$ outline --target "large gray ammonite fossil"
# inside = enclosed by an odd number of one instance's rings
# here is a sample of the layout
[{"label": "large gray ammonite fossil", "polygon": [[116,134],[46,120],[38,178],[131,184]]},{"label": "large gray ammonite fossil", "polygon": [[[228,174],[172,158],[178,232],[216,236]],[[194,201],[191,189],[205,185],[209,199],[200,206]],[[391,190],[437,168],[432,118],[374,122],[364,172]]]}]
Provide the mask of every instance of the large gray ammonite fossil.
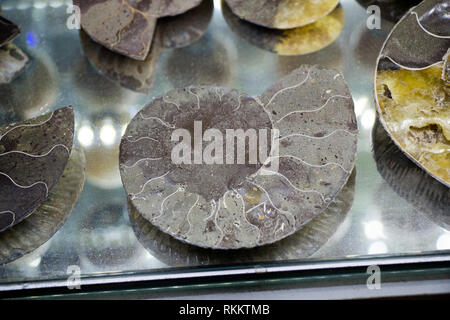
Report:
[{"label": "large gray ammonite fossil", "polygon": [[[175,89],[154,100],[138,113],[128,125],[120,145],[120,170],[123,183],[129,198],[138,211],[158,228],[178,239],[197,246],[221,249],[252,247],[275,242],[293,233],[325,209],[346,182],[355,163],[357,127],[352,98],[341,73],[316,66],[303,66],[284,78],[257,98],[250,97],[235,90],[210,86],[203,86]],[[260,138],[256,148],[247,142],[241,156],[245,161],[238,162],[237,148],[220,154],[220,147],[226,151],[226,131],[239,130],[243,133],[255,132]],[[181,145],[183,149],[182,155],[194,162],[174,160],[173,154]],[[181,132],[194,138],[187,142],[174,139],[173,135]],[[209,154],[219,161],[213,162],[202,162],[201,155]],[[260,154],[256,162],[251,160],[256,153]],[[212,140],[217,148],[211,152]],[[227,162],[228,157],[234,158],[234,162]],[[202,133],[205,141],[200,145]],[[214,132],[213,138],[208,133]]]},{"label": "large gray ammonite fossil", "polygon": [[35,210],[49,195],[51,191],[61,177],[67,165],[71,152],[74,133],[74,116],[72,107],[65,107],[48,114],[29,120],[8,125],[0,128],[0,231],[3,231],[17,224],[32,214]]},{"label": "large gray ammonite fossil", "polygon": [[81,25],[85,32],[95,41],[109,49],[118,53],[137,60],[145,60],[150,50],[156,26],[157,19],[161,17],[178,15],[185,12],[195,7],[200,4],[201,0],[74,0],[73,3],[81,8]]},{"label": "large gray ammonite fossil", "polygon": [[311,256],[329,241],[344,221],[352,206],[354,194],[356,171],[354,169],[346,184],[326,210],[306,224],[297,232],[273,244],[250,249],[230,250],[226,251],[200,248],[183,243],[156,228],[137,211],[128,200],[128,209],[131,226],[138,240],[154,257],[170,266],[192,266],[237,263],[253,263],[284,260],[297,260]]}]

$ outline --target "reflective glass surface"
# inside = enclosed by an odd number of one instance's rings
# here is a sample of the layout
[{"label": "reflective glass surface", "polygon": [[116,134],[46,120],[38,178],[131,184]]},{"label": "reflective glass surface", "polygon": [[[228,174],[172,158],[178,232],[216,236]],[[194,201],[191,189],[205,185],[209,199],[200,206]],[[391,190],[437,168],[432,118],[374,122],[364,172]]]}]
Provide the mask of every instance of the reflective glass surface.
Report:
[{"label": "reflective glass surface", "polygon": [[[21,77],[6,87],[0,88],[0,125],[34,116],[67,105],[74,106],[76,121],[75,143],[84,149],[87,161],[85,186],[81,196],[64,226],[46,243],[33,252],[9,264],[0,266],[0,285],[9,282],[27,282],[39,279],[66,279],[68,266],[79,266],[82,276],[115,274],[119,272],[154,271],[171,271],[174,267],[189,268],[212,265],[216,271],[226,273],[226,267],[241,263],[257,266],[276,261],[283,263],[319,260],[345,259],[351,261],[356,257],[377,255],[392,256],[409,254],[448,253],[450,249],[450,228],[449,189],[434,180],[412,163],[395,147],[377,121],[373,93],[373,82],[376,59],[384,40],[394,24],[381,19],[381,30],[368,30],[366,8],[352,0],[341,0],[345,15],[344,29],[335,42],[318,52],[301,56],[281,56],[259,48],[243,40],[230,29],[223,17],[219,1],[215,1],[214,14],[206,33],[199,41],[181,49],[163,49],[158,59],[152,92],[146,95],[123,88],[102,76],[90,63],[80,43],[80,31],[67,29],[67,5],[72,1],[54,0],[5,0],[0,2],[5,17],[19,25],[23,32],[14,42],[32,58],[32,64]],[[331,207],[297,233],[275,244],[259,248],[235,251],[217,251],[200,249],[182,243],[160,232],[127,207],[127,201],[118,170],[118,145],[125,128],[134,115],[150,101],[173,88],[201,84],[213,84],[235,89],[256,96],[280,79],[302,64],[317,64],[341,70],[353,96],[360,131],[356,168],[351,179]]]}]

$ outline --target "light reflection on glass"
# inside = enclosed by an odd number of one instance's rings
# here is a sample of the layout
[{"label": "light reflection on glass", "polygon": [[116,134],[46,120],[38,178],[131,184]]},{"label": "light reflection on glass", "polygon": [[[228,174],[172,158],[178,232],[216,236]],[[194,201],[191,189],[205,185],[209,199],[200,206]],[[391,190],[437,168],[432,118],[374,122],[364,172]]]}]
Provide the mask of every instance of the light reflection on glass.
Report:
[{"label": "light reflection on glass", "polygon": [[446,250],[450,249],[450,233],[444,233],[437,239],[436,244],[436,248],[439,250]]},{"label": "light reflection on glass", "polygon": [[373,127],[375,120],[376,114],[375,116],[375,111],[372,109],[368,109],[364,111],[361,118],[361,123],[363,128],[367,130],[369,130]]},{"label": "light reflection on glass", "polygon": [[40,265],[41,261],[41,257],[39,257],[35,259],[30,262],[29,261],[29,266],[34,268]]},{"label": "light reflection on glass", "polygon": [[364,97],[355,98],[355,113],[357,117],[359,117],[367,107],[369,101],[367,97],[366,96],[362,96]]},{"label": "light reflection on glass", "polygon": [[388,250],[386,244],[382,241],[376,241],[370,245],[368,252],[370,254],[382,254],[387,253]]},{"label": "light reflection on glass", "polygon": [[88,147],[91,145],[92,145],[94,138],[94,133],[90,125],[83,125],[78,131],[78,140],[80,144],[84,147]]},{"label": "light reflection on glass", "polygon": [[114,143],[116,139],[116,131],[111,121],[106,121],[106,123],[101,127],[100,132],[100,139],[104,145],[109,145],[107,146],[114,144]]},{"label": "light reflection on glass", "polygon": [[383,224],[377,220],[373,220],[366,223],[364,223],[364,228],[365,234],[368,239],[374,239],[385,238],[383,231]]}]

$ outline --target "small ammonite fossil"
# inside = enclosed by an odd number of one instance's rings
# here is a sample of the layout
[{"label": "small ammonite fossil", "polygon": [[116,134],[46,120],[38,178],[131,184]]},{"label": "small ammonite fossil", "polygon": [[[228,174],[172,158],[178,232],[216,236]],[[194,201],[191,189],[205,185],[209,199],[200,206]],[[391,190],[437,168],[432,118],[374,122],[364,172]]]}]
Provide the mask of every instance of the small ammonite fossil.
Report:
[{"label": "small ammonite fossil", "polygon": [[340,4],[330,13],[322,17],[314,22],[304,26],[283,30],[264,27],[244,20],[235,15],[227,4],[225,0],[222,0],[222,12],[225,19],[232,30],[243,39],[252,44],[263,49],[277,53],[281,55],[302,55],[312,53],[322,49],[334,42],[341,32],[344,25],[344,10]]},{"label": "small ammonite fossil", "polygon": [[199,86],[172,90],[151,102],[135,116],[126,129],[120,145],[120,172],[128,197],[138,211],[158,228],[178,239],[197,246],[220,249],[231,249],[257,246],[275,242],[293,233],[324,210],[346,182],[354,166],[356,153],[357,127],[352,98],[340,72],[316,66],[303,66],[284,78],[256,99],[235,90],[211,86]]},{"label": "small ammonite fossil", "polygon": [[167,17],[159,19],[157,29],[149,51],[143,61],[132,59],[107,49],[103,46],[91,39],[84,31],[80,31],[80,38],[83,50],[85,54],[93,66],[103,75],[110,80],[117,83],[121,86],[136,92],[148,94],[152,89],[158,60],[162,49],[165,48],[178,48],[187,46],[200,39],[205,33],[211,19],[213,12],[213,5],[211,1],[207,0],[203,0],[201,4],[194,8],[182,14],[172,17]]},{"label": "small ammonite fossil", "polygon": [[161,17],[178,15],[200,4],[201,0],[74,0],[73,3],[79,7],[81,11],[81,25],[85,32],[95,41],[109,49],[118,53],[137,60],[145,60],[150,50],[156,26],[157,19]]},{"label": "small ammonite fossil", "polygon": [[375,94],[380,121],[398,147],[411,159],[435,178],[450,187],[450,83],[448,75],[448,63],[450,44],[449,14],[450,1],[426,0],[409,11],[394,28],[382,48],[377,63],[375,82]]},{"label": "small ammonite fossil", "polygon": [[70,156],[73,142],[74,128],[74,116],[72,107],[65,107],[48,114],[29,120],[8,125],[0,128],[0,232],[15,225],[32,214],[35,209],[48,197],[49,193],[56,184],[64,171]]},{"label": "small ammonite fossil", "polygon": [[233,12],[240,18],[261,26],[278,29],[288,29],[300,27],[314,22],[332,12],[339,2],[339,0],[248,0],[244,1],[240,0],[225,0]]}]

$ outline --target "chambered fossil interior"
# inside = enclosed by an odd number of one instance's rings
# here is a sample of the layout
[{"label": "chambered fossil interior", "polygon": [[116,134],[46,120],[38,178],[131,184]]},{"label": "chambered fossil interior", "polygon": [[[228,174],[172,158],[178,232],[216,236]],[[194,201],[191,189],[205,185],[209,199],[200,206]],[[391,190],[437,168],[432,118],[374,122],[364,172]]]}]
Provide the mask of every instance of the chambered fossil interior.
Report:
[{"label": "chambered fossil interior", "polygon": [[67,164],[72,148],[74,128],[74,115],[71,107],[65,107],[48,114],[29,120],[5,126],[0,128],[0,232],[15,225],[27,217],[48,197],[49,193],[59,180]]},{"label": "chambered fossil interior", "polygon": [[434,177],[448,186],[450,182],[450,83],[448,79],[448,66],[450,42],[448,26],[448,11],[450,3],[434,0],[426,0],[416,7],[412,8],[394,28],[382,49],[377,67],[376,86],[376,91],[380,120],[397,145],[412,159]]},{"label": "chambered fossil interior", "polygon": [[380,108],[389,131],[403,148],[433,174],[450,185],[450,88],[449,83],[441,79],[443,64],[436,66],[432,66],[423,70],[382,70],[378,72],[377,81],[377,91]]},{"label": "chambered fossil interior", "polygon": [[32,215],[13,227],[0,233],[0,266],[18,259],[40,247],[50,239],[62,226],[71,212],[82,191],[84,184],[85,157],[82,149],[77,148],[73,148],[69,159],[63,173],[54,188],[50,191],[48,196],[34,211]]},{"label": "chambered fossil interior", "polygon": [[332,43],[338,37],[342,30],[344,23],[344,13],[342,6],[338,5],[331,13],[310,24],[300,27],[285,30],[273,29],[256,25],[241,19],[233,13],[224,0],[222,2],[222,11],[225,19],[232,30],[245,40],[254,45],[267,50],[283,55],[297,55],[308,54],[322,49]]},{"label": "chambered fossil interior", "polygon": [[324,210],[336,196],[349,177],[355,161],[357,128],[352,98],[340,72],[315,66],[305,66],[298,69],[267,90],[256,99],[232,90],[213,86],[176,89],[153,101],[137,114],[128,126],[122,139],[120,149],[120,168],[122,181],[132,204],[144,217],[161,230],[180,240],[203,247],[225,249],[252,247],[277,241],[293,233]]},{"label": "chambered fossil interior", "polygon": [[236,263],[244,263],[266,261],[279,261],[289,259],[297,259],[309,257],[323,246],[333,235],[345,219],[352,206],[354,194],[356,170],[354,170],[348,181],[333,201],[324,212],[306,224],[301,230],[284,239],[270,245],[263,246],[249,250],[244,249],[227,251],[206,249],[182,243],[174,238],[156,228],[137,211],[128,200],[128,209],[131,226],[140,243],[158,259],[170,266],[191,266]]},{"label": "chambered fossil interior", "polygon": [[297,28],[314,22],[330,13],[338,4],[340,0],[251,0],[225,0],[233,12],[242,19],[249,21],[256,24],[270,28],[283,29]]},{"label": "chambered fossil interior", "polygon": [[160,17],[178,15],[200,4],[201,0],[93,0],[73,0],[74,4],[79,6],[81,13],[81,25],[85,32],[95,41],[111,50],[134,59],[141,60],[145,60],[150,50],[151,45],[156,26],[157,19]]}]

